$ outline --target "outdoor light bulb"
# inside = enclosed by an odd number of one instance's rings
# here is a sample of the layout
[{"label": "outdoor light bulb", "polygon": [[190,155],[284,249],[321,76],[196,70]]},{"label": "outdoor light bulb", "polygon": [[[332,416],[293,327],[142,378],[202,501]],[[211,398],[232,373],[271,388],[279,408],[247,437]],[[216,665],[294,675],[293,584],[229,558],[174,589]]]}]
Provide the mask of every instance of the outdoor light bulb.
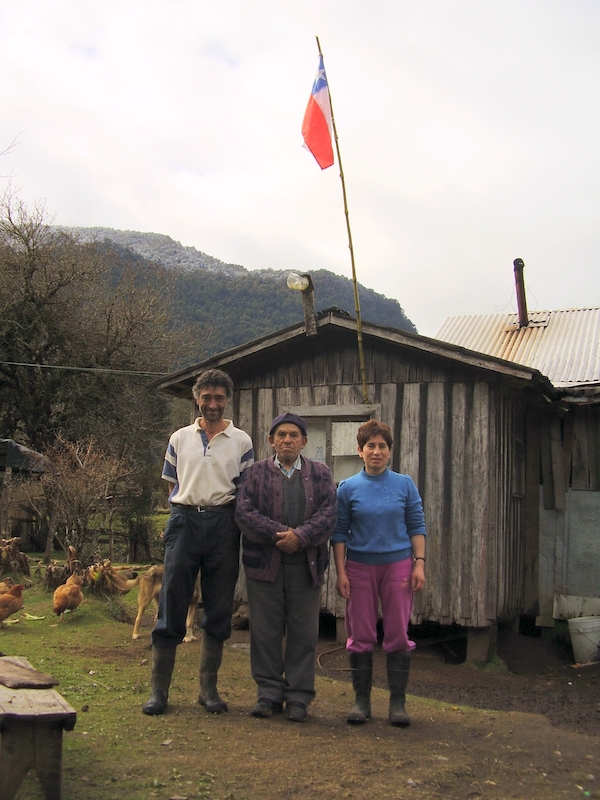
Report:
[{"label": "outdoor light bulb", "polygon": [[287,279],[287,284],[288,288],[295,290],[302,291],[306,290],[309,286],[309,281],[308,277],[300,275],[296,273],[290,272]]}]

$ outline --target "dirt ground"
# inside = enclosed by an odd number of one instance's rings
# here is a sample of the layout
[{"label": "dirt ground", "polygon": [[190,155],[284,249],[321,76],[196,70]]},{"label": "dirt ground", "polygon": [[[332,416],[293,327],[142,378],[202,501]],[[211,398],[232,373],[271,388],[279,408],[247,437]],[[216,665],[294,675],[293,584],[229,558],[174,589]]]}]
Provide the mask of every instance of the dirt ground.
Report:
[{"label": "dirt ground", "polygon": [[[508,628],[499,632],[497,660],[485,668],[464,663],[466,639],[434,639],[431,630],[413,632],[417,642],[408,689],[407,708],[411,718],[410,728],[400,729],[389,725],[384,657],[377,647],[371,719],[364,725],[350,726],[345,721],[353,696],[345,648],[336,642],[334,632],[323,622],[318,648],[316,694],[305,724],[290,723],[280,713],[267,720],[249,716],[257,691],[250,674],[248,630],[235,630],[225,649],[219,677],[220,692],[229,705],[229,714],[210,715],[197,702],[201,638],[179,647],[166,715],[146,718],[140,710],[149,693],[152,613],[146,613],[140,640],[131,640],[131,618],[116,620],[93,599],[62,625],[43,615],[48,599],[42,595],[27,607],[35,615],[1,631],[2,651],[26,656],[39,668],[57,675],[63,696],[78,712],[76,728],[65,734],[63,749],[63,800],[255,800],[312,800],[412,798],[442,800],[553,800],[584,797],[600,798],[600,663],[575,668],[566,636],[546,638],[535,628],[519,634]],[[40,800],[41,794],[35,775],[30,774],[15,800]]]},{"label": "dirt ground", "polygon": [[[194,754],[192,762],[216,775],[208,798],[283,798],[394,798],[528,800],[582,797],[600,798],[600,664],[574,669],[570,647],[560,640],[524,635],[508,629],[499,632],[497,663],[486,669],[460,662],[467,644],[460,640],[433,644],[429,635],[422,638],[413,658],[407,706],[412,721],[409,729],[397,729],[388,724],[385,664],[380,648],[376,649],[372,720],[361,726],[349,726],[344,719],[353,697],[345,650],[330,632],[321,637],[318,648],[317,695],[304,725],[291,724],[278,715],[267,721],[248,716],[256,692],[248,676],[248,631],[235,631],[225,653],[221,686],[230,706],[230,714],[215,718],[189,708],[185,689],[178,704],[157,724],[159,728],[178,719],[197,720],[211,737],[212,753],[218,752],[219,774],[212,768],[211,751]],[[181,655],[192,664],[197,663],[196,642]],[[183,734],[179,741],[182,752],[196,740]]]},{"label": "dirt ground", "polygon": [[[569,647],[558,639],[523,635],[507,629],[499,633],[497,662],[486,669],[460,662],[465,652],[465,640],[432,641],[431,635],[418,635],[406,702],[412,724],[405,730],[389,725],[384,657],[377,647],[371,719],[364,725],[350,726],[345,721],[353,696],[345,648],[336,643],[333,632],[323,627],[317,654],[317,694],[305,724],[289,723],[280,713],[267,720],[249,716],[257,692],[250,675],[248,630],[235,630],[226,646],[219,678],[220,693],[229,704],[229,714],[210,715],[196,702],[200,640],[180,646],[166,715],[146,718],[140,708],[148,693],[151,616],[147,614],[140,641],[131,642],[131,623],[122,625],[122,641],[111,632],[111,646],[98,642],[87,651],[95,679],[108,690],[106,695],[65,694],[80,712],[76,728],[67,734],[63,778],[64,800],[189,800],[206,797],[210,800],[338,800],[416,799],[427,800],[558,800],[583,797],[600,798],[600,663],[575,669]],[[103,710],[114,696],[126,724],[106,750]],[[19,793],[17,800],[38,800],[39,793]]]},{"label": "dirt ground", "polygon": [[[412,695],[480,709],[522,712],[543,715],[554,727],[600,736],[600,662],[587,666],[575,667],[569,642],[557,637],[542,637],[540,629],[532,630],[532,635],[520,634],[509,628],[499,630],[497,648],[498,656],[504,666],[496,664],[484,669],[460,662],[465,657],[466,641],[459,639],[436,644],[431,636],[424,637],[425,645],[421,644],[418,632],[415,636],[417,648],[414,654],[408,691]],[[318,662],[320,674],[344,680],[350,680],[345,650],[322,640]],[[379,647],[375,654],[375,685],[386,688],[384,657]]]}]

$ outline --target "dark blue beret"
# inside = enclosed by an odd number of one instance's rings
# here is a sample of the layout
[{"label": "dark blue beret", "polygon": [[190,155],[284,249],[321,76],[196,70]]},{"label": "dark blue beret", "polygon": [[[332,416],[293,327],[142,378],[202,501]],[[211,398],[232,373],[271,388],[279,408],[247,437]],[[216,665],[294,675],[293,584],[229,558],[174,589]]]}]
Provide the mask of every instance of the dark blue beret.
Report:
[{"label": "dark blue beret", "polygon": [[272,422],[269,435],[273,435],[278,426],[284,423],[288,423],[296,425],[302,432],[303,436],[307,437],[307,433],[306,422],[299,416],[289,412],[287,412],[276,417]]}]

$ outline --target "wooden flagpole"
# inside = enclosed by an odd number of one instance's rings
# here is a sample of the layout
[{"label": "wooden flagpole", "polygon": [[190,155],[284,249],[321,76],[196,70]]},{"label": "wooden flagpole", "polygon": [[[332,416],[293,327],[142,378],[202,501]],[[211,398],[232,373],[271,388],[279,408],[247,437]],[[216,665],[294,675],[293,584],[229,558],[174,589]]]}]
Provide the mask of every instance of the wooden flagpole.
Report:
[{"label": "wooden flagpole", "polygon": [[[363,347],[361,314],[356,273],[355,262],[346,191],[344,175],[332,102],[329,81],[327,81],[329,91],[329,95],[333,132],[340,174],[346,223],[351,261],[355,308],[357,327],[358,350],[363,392],[363,399],[365,404],[369,404],[366,376],[366,371]],[[319,54],[322,58],[323,57],[318,36],[316,38]]]}]

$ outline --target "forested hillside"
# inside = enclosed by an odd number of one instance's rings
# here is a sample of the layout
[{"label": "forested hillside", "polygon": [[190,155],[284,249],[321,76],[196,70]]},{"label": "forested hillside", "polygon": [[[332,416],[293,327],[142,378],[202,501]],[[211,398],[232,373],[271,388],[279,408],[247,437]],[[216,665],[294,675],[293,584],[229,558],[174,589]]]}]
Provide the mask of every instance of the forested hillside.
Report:
[{"label": "forested hillside", "polygon": [[[185,247],[164,235],[126,231],[116,231],[106,228],[75,228],[71,232],[85,241],[109,242],[126,259],[128,250],[137,255],[137,271],[143,270],[143,259],[156,262],[170,270],[169,287],[176,315],[174,327],[189,323],[198,335],[192,352],[188,350],[188,364],[303,320],[301,295],[286,288],[287,271],[263,270],[250,271],[238,265],[226,264],[191,247]],[[315,290],[315,302],[317,311],[333,306],[343,309],[354,315],[354,299],[352,281],[326,270],[311,271]],[[359,294],[363,320],[414,332],[415,328],[397,302],[360,285]]]},{"label": "forested hillside", "polygon": [[[248,271],[239,265],[228,265],[162,235],[94,229],[67,230],[47,225],[43,209],[30,209],[11,195],[0,202],[0,436],[44,453],[53,468],[46,471],[36,514],[45,520],[46,532],[36,544],[49,554],[58,530],[65,537],[60,546],[74,546],[83,565],[93,558],[101,531],[120,516],[130,559],[138,560],[138,545],[149,553],[149,512],[159,503],[164,503],[164,490],[159,475],[168,434],[188,419],[187,403],[183,420],[169,398],[148,388],[151,379],[200,361],[214,354],[303,320],[301,295],[286,288],[286,271]],[[354,303],[351,281],[323,270],[313,271],[317,310],[334,305],[353,313]],[[398,303],[362,288],[361,300],[364,319],[414,331]]]},{"label": "forested hillside", "polygon": [[[286,284],[287,272],[248,272],[235,277],[195,271],[178,275],[173,285],[175,305],[181,318],[197,324],[210,335],[208,347],[211,353],[227,349],[303,320],[301,294],[288,289]],[[354,300],[352,282],[325,270],[318,270],[312,274],[315,290],[315,302],[317,311],[333,306],[344,309],[354,315]],[[362,320],[415,332],[414,326],[405,317],[398,303],[361,287],[360,292]]]}]

